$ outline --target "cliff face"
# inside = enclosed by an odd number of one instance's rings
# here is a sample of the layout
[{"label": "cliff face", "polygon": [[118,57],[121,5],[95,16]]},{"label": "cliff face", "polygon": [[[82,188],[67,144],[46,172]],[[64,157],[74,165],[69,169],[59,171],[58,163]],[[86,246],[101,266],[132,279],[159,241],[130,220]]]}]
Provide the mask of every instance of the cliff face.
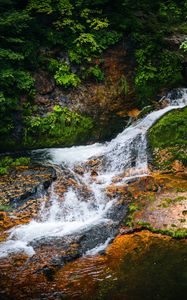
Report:
[{"label": "cliff face", "polygon": [[[102,58],[102,70],[104,71],[105,77],[104,81],[98,82],[93,80],[82,83],[79,87],[67,90],[55,85],[53,80],[45,71],[40,71],[35,74],[36,84],[36,94],[34,102],[38,107],[37,113],[42,115],[53,110],[54,105],[59,105],[62,107],[68,107],[68,109],[84,115],[88,115],[93,118],[96,124],[93,135],[93,139],[108,138],[124,127],[128,118],[128,112],[135,108],[138,102],[134,101],[135,95],[135,90],[133,81],[134,75],[135,63],[132,46],[128,43],[121,43],[107,51]],[[107,133],[105,127],[108,126]],[[99,63],[96,59],[95,64]]]},{"label": "cliff face", "polygon": [[[52,75],[44,69],[40,69],[33,74],[35,81],[35,94],[28,107],[28,99],[22,95],[20,109],[15,111],[14,116],[14,127],[13,134],[0,142],[1,151],[18,150],[22,148],[28,149],[57,146],[70,146],[75,144],[86,143],[111,139],[126,126],[130,119],[137,116],[139,109],[147,104],[155,101],[167,93],[167,87],[160,90],[150,101],[146,97],[143,101],[138,98],[135,80],[137,68],[137,63],[135,59],[135,48],[129,37],[127,39],[121,42],[107,50],[100,59],[95,59],[94,64],[99,66],[105,75],[104,80],[99,82],[95,79],[89,78],[81,83],[77,88],[64,88],[56,84]],[[170,48],[177,54],[181,41],[184,37],[179,38],[173,37],[169,37],[165,39],[165,47]],[[83,120],[72,129],[69,123],[69,115],[74,124],[74,112],[77,118]],[[183,64],[183,78],[186,79],[186,64],[184,55]],[[64,115],[59,113],[58,106],[62,112],[66,108],[69,112]],[[63,139],[63,135],[67,128],[69,133]],[[58,109],[58,114],[54,115],[54,108]],[[59,120],[65,118],[63,126]],[[55,129],[49,133],[52,126]]]},{"label": "cliff face", "polygon": [[[135,62],[132,45],[129,41],[114,46],[104,53],[102,60],[102,69],[105,75],[105,79],[101,82],[91,79],[83,82],[76,88],[72,88],[66,89],[55,84],[53,77],[47,72],[41,69],[34,73],[35,85],[36,92],[28,110],[28,100],[25,96],[21,98],[21,109],[16,111],[14,115],[14,129],[13,136],[8,137],[6,141],[0,142],[1,147],[1,151],[18,150],[21,148],[37,148],[55,146],[67,146],[76,144],[110,139],[123,129],[127,124],[129,118],[135,116],[138,112],[136,108],[138,104],[136,100],[134,82]],[[71,124],[67,126],[69,115],[74,124],[75,113],[79,119],[86,115],[86,119],[82,118],[81,124],[78,123],[69,136],[69,132],[65,139],[62,137],[64,132]],[[60,114],[60,110],[64,114],[64,109],[69,111],[68,116]],[[60,123],[60,117],[65,117],[65,125]],[[94,63],[101,65],[101,59]],[[51,127],[54,127],[54,132],[50,133]],[[54,109],[57,109],[54,116]]]}]

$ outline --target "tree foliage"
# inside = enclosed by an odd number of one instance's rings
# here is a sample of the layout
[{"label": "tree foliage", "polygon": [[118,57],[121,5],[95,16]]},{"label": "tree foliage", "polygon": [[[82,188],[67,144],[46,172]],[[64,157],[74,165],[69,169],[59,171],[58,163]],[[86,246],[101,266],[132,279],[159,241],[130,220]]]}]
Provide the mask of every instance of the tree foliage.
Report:
[{"label": "tree foliage", "polygon": [[[162,88],[166,86],[171,87],[177,85],[181,80],[181,56],[164,45],[164,37],[176,32],[179,26],[185,34],[186,26],[187,5],[186,1],[178,0],[156,1],[142,0],[76,0],[0,0],[0,133],[2,139],[7,135],[15,135],[15,114],[23,110],[25,106],[32,105],[35,92],[35,86],[34,73],[41,69],[51,73],[57,85],[64,89],[75,88],[84,80],[92,80],[101,81],[105,78],[102,65],[94,63],[108,47],[116,43],[124,36],[125,40],[129,39],[133,44],[135,53],[136,65],[135,83],[137,92],[137,98],[144,99],[150,99]],[[180,47],[185,53],[186,49],[186,40]]]}]

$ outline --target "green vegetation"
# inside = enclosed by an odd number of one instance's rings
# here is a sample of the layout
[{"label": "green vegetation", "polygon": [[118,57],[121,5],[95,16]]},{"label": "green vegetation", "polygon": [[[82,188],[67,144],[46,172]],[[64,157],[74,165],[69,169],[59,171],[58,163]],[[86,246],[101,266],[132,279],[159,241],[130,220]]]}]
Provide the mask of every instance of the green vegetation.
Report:
[{"label": "green vegetation", "polygon": [[187,237],[187,229],[185,228],[174,229],[176,230],[170,229],[161,229],[153,227],[148,223],[146,222],[139,221],[137,224],[142,226],[145,229],[147,229],[154,233],[159,233],[164,235],[168,235],[174,238],[180,239],[185,238]]},{"label": "green vegetation", "polygon": [[187,52],[187,39],[181,44],[180,49],[181,49],[185,52]]},{"label": "green vegetation", "polygon": [[13,208],[12,207],[8,205],[0,205],[0,211],[5,211],[3,212],[9,211]]},{"label": "green vegetation", "polygon": [[[130,36],[134,44],[136,64],[135,84],[137,92],[137,96],[143,105],[150,103],[150,100],[157,94],[159,90],[165,87],[170,88],[174,87],[183,81],[181,71],[182,67],[181,63],[183,58],[183,51],[185,51],[186,41],[181,46],[181,52],[175,50],[177,49],[166,44],[166,37],[178,34],[186,34],[187,32],[186,22],[187,8],[185,1],[145,1],[147,0],[135,1],[126,0],[124,1],[117,1],[117,2],[113,9],[114,13],[113,20],[114,24],[124,32],[130,32]],[[118,6],[118,14],[115,14],[115,10]]]},{"label": "green vegetation", "polygon": [[162,200],[162,204],[160,206],[164,208],[166,208],[170,206],[168,205],[175,204],[177,202],[178,202],[186,200],[186,197],[180,196],[177,197],[173,199],[169,198],[166,198]]},{"label": "green vegetation", "polygon": [[9,173],[10,168],[12,168],[20,166],[26,166],[30,164],[30,158],[26,157],[20,157],[16,159],[13,159],[13,158],[9,156],[6,156],[0,159],[0,175],[4,175]]},{"label": "green vegetation", "polygon": [[162,118],[150,129],[149,134],[149,139],[150,143],[153,148],[165,148],[170,146],[181,145],[187,145],[187,134],[186,136],[187,128],[187,108],[184,109],[170,112]]},{"label": "green vegetation", "polygon": [[[186,24],[187,6],[185,1],[170,0],[165,2],[158,0],[154,1],[142,0],[119,0],[115,1],[107,0],[81,0],[77,1],[67,0],[46,1],[32,0],[21,1],[15,0],[0,0],[0,40],[1,44],[0,53],[0,136],[2,141],[10,139],[2,150],[12,148],[19,144],[31,147],[38,144],[33,141],[31,143],[30,133],[33,138],[39,135],[33,133],[34,128],[45,127],[43,123],[48,123],[50,117],[40,116],[35,109],[34,99],[35,95],[35,75],[41,69],[53,77],[56,85],[63,89],[74,89],[86,80],[100,82],[105,80],[105,71],[102,64],[102,55],[105,50],[123,39],[126,43],[131,40],[132,48],[131,53],[134,53],[136,66],[134,81],[137,93],[136,97],[142,106],[149,104],[162,88],[176,87],[183,80],[181,75],[183,55],[186,51],[186,40],[182,44],[179,50],[173,49],[166,43],[165,38],[170,35],[187,31]],[[121,79],[121,88],[124,95],[128,94],[130,88],[124,73]],[[70,142],[64,133],[65,140],[62,144],[71,144],[73,139],[70,133]],[[17,137],[17,125],[19,121],[21,128]],[[63,141],[58,139],[49,144],[55,144]],[[36,120],[40,125],[31,127]],[[53,132],[50,137],[57,135]],[[79,126],[84,127],[81,121]],[[66,132],[65,126],[62,131]]]},{"label": "green vegetation", "polygon": [[155,165],[163,169],[172,169],[172,163],[177,160],[181,162],[185,166],[187,166],[187,134],[186,136],[187,128],[187,108],[183,108],[185,109],[170,112],[159,120],[149,131],[148,135],[149,143],[151,147],[154,154],[154,161]]},{"label": "green vegetation", "polygon": [[36,116],[32,117],[30,116],[25,119],[25,125],[23,142],[23,146],[27,148],[40,147],[60,145],[72,145],[77,142],[79,143],[84,141],[87,137],[93,125],[91,118],[87,117],[80,116],[79,114],[70,111],[66,108],[62,108],[59,106],[54,106],[53,112],[47,114],[46,117],[42,117]]},{"label": "green vegetation", "polygon": [[133,227],[134,225],[134,218],[135,212],[139,210],[140,209],[138,205],[134,203],[131,203],[128,208],[129,209],[129,213],[127,219],[128,220],[126,220],[124,225],[129,227]]}]

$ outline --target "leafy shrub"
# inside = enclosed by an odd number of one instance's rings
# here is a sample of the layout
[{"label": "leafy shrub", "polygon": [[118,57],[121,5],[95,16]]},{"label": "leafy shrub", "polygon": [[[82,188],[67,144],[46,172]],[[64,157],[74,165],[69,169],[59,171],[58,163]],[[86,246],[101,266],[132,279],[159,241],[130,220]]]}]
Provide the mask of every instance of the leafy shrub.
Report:
[{"label": "leafy shrub", "polygon": [[160,17],[164,19],[164,21],[166,21],[170,23],[173,23],[174,18],[176,23],[176,21],[180,21],[182,15],[182,11],[180,7],[173,1],[168,1],[165,3],[161,2],[160,4],[159,13]]},{"label": "leafy shrub", "polygon": [[174,52],[167,50],[162,51],[158,52],[160,56],[157,56],[156,49],[154,48],[154,44],[146,46],[146,48],[137,50],[135,54],[137,63],[137,70],[135,80],[135,84],[140,97],[143,98],[148,97],[146,98],[151,98],[161,87],[165,86],[169,87],[173,87],[182,80],[181,70],[182,68],[180,55],[179,55]]},{"label": "leafy shrub", "polygon": [[4,175],[9,173],[9,169],[13,167],[22,166],[26,166],[30,164],[30,158],[26,157],[20,157],[16,159],[13,159],[13,158],[9,156],[6,156],[1,159],[0,160],[0,175]]},{"label": "leafy shrub", "polygon": [[26,166],[30,164],[30,158],[26,157],[21,157],[16,159],[15,159],[13,163],[10,165],[15,166]]},{"label": "leafy shrub", "polygon": [[3,175],[8,174],[8,167],[0,167],[0,175]]},{"label": "leafy shrub", "polygon": [[91,118],[82,116],[74,112],[69,111],[66,107],[62,108],[59,106],[54,106],[52,113],[48,113],[46,117],[34,116],[36,117],[27,117],[25,121],[24,144],[25,147],[33,148],[34,147],[45,147],[46,145],[51,146],[59,144],[64,145],[64,144],[68,145],[72,145],[76,141],[81,142],[89,132],[93,125]]},{"label": "leafy shrub", "polygon": [[185,39],[185,41],[180,45],[180,49],[181,49],[185,52],[187,52],[187,39]]},{"label": "leafy shrub", "polygon": [[82,76],[83,78],[87,78],[89,77],[94,78],[98,81],[103,81],[105,77],[104,73],[103,72],[99,66],[97,65],[93,66],[92,66],[87,69],[86,68],[82,68]]},{"label": "leafy shrub", "polygon": [[83,77],[80,70],[83,65],[86,69],[91,68],[89,71],[97,80],[103,80],[104,76],[97,66],[92,68],[92,62],[93,58],[98,57],[109,45],[113,44],[119,40],[119,34],[111,29],[109,20],[103,11],[106,3],[101,1],[97,2],[83,1],[61,0],[53,1],[49,0],[45,1],[33,0],[20,2],[15,0],[0,2],[0,44],[1,42],[0,52],[0,134],[3,139],[9,136],[11,141],[15,128],[15,112],[23,110],[24,102],[31,103],[35,93],[34,80],[32,74],[41,68],[46,69],[51,68],[51,59],[53,60],[52,73],[57,84],[66,88],[73,87],[77,87],[80,83]]},{"label": "leafy shrub", "polygon": [[62,63],[64,64],[58,64],[57,70],[56,71],[54,77],[55,80],[58,85],[63,85],[64,87],[68,87],[72,86],[73,87],[77,87],[79,85],[80,81],[79,77],[74,73],[72,73],[70,67],[67,63]]}]

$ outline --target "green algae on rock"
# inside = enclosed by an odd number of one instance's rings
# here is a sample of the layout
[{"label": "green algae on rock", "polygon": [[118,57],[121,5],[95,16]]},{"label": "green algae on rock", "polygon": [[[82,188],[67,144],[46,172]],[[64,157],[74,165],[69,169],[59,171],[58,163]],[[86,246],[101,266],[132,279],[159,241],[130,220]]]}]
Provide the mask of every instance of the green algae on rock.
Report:
[{"label": "green algae on rock", "polygon": [[[187,237],[187,220],[186,216],[187,204],[187,182],[185,172],[176,174],[161,174],[153,173],[152,176],[141,178],[136,182],[132,183],[128,188],[131,193],[131,203],[129,206],[129,213],[128,218],[124,221],[125,225],[129,227],[131,233],[131,230],[141,230],[148,229],[153,232],[171,236],[179,239]],[[122,231],[123,233],[129,232],[126,226]]]},{"label": "green algae on rock", "polygon": [[166,148],[166,147],[178,145],[187,146],[187,108],[170,112],[160,119],[149,131],[149,141],[152,148]]},{"label": "green algae on rock", "polygon": [[149,130],[148,135],[148,139],[151,150],[153,153],[153,162],[158,168],[163,169],[168,169],[176,171],[180,169],[182,170],[182,166],[180,166],[180,162],[185,166],[187,166],[187,108],[182,108],[184,109],[171,111],[163,117]]}]

